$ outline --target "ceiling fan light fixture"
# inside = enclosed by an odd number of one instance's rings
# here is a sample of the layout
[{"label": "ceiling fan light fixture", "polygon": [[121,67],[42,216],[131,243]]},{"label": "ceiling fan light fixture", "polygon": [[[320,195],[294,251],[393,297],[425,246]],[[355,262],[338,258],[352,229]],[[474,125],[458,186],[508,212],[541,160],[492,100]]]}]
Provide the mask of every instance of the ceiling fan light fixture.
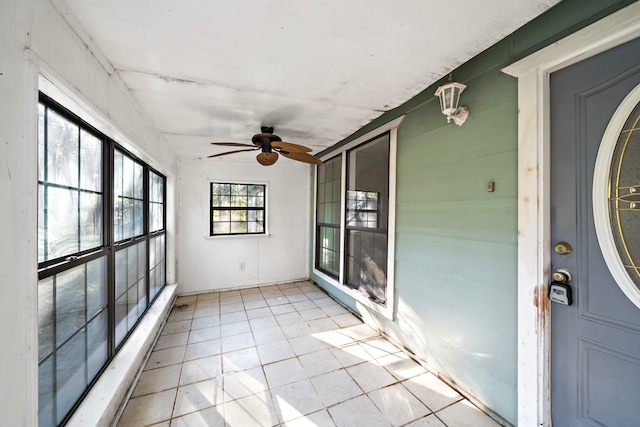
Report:
[{"label": "ceiling fan light fixture", "polygon": [[278,159],[278,153],[274,152],[262,152],[256,156],[257,161],[262,165],[265,166],[270,166],[274,164]]}]

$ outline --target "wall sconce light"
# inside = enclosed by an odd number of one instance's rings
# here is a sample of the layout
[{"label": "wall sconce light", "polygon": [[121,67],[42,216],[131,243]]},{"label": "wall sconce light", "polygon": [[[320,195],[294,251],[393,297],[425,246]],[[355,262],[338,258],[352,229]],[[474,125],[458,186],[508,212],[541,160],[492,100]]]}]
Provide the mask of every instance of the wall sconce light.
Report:
[{"label": "wall sconce light", "polygon": [[451,81],[451,75],[449,78],[449,82],[439,87],[435,93],[435,95],[439,97],[441,109],[442,113],[447,116],[447,121],[449,123],[453,119],[456,125],[460,126],[465,122],[469,114],[469,112],[467,108],[463,106],[458,106],[460,95],[467,85]]}]

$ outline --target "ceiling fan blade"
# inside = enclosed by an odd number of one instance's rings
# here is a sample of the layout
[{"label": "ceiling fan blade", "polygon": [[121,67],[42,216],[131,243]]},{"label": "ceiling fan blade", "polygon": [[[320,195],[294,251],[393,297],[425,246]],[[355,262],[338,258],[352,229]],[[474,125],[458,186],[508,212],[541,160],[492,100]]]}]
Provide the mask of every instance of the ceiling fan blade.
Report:
[{"label": "ceiling fan blade", "polygon": [[278,153],[274,152],[268,153],[263,153],[265,152],[261,153],[256,156],[257,160],[261,165],[265,166],[269,166],[274,164],[278,159]]},{"label": "ceiling fan blade", "polygon": [[227,146],[249,147],[254,147],[256,146],[252,144],[248,144],[233,142],[213,142],[210,144],[214,145]]},{"label": "ceiling fan blade", "polygon": [[291,159],[311,164],[319,165],[323,162],[318,158],[312,155],[302,152],[287,152],[281,151],[280,153],[284,156]]},{"label": "ceiling fan blade", "polygon": [[307,152],[307,153],[312,151],[312,149],[302,145],[281,141],[275,141],[271,143],[272,147],[278,148],[288,152],[299,152],[303,153]]},{"label": "ceiling fan blade", "polygon": [[237,150],[221,153],[208,156],[206,157],[211,158],[231,154],[248,151],[254,151],[259,149],[257,146],[256,148],[250,149]]}]

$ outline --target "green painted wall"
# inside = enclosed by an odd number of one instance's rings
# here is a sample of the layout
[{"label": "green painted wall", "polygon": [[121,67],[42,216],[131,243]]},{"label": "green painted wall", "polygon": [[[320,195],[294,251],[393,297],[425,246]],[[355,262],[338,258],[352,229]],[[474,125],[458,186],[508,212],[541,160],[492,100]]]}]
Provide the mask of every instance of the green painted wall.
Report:
[{"label": "green painted wall", "polygon": [[[515,424],[517,415],[517,80],[500,72],[501,68],[633,2],[594,0],[566,0],[452,72],[455,80],[467,84],[460,103],[470,108],[470,116],[462,127],[447,123],[433,94],[438,85],[434,85],[397,108],[385,114],[335,146],[340,146],[401,115],[407,115],[398,130],[395,281],[397,318],[394,322],[374,316],[382,329],[468,393],[509,422]],[[312,274],[314,280],[355,311],[359,309],[351,299]],[[487,192],[488,181],[495,181],[495,192]]]}]

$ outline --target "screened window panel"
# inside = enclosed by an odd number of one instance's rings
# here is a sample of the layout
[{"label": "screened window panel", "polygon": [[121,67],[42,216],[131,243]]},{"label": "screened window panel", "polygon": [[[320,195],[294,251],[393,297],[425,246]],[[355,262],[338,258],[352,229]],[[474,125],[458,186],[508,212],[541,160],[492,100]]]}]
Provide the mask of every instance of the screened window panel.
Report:
[{"label": "screened window panel", "polygon": [[348,151],[347,155],[346,246],[346,271],[345,284],[360,292],[372,301],[386,306],[387,276],[387,255],[388,249],[387,232],[389,178],[389,135],[385,134],[367,143]]}]

